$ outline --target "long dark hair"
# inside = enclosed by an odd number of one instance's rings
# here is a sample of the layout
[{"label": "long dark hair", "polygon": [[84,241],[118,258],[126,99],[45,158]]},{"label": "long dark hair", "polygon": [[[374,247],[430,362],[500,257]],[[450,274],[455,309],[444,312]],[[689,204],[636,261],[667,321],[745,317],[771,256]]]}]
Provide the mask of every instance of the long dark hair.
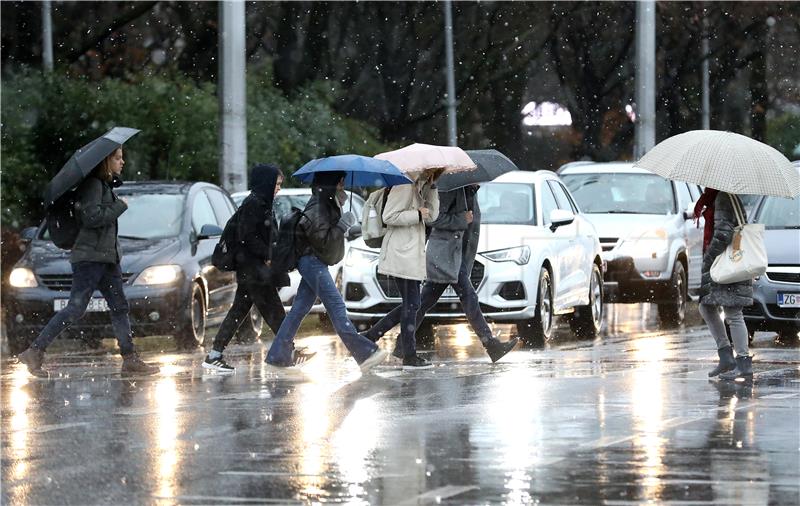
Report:
[{"label": "long dark hair", "polygon": [[115,175],[111,169],[110,163],[110,159],[115,155],[118,150],[122,150],[122,147],[116,149],[110,154],[105,158],[93,169],[92,174],[96,177],[110,184],[113,180]]}]

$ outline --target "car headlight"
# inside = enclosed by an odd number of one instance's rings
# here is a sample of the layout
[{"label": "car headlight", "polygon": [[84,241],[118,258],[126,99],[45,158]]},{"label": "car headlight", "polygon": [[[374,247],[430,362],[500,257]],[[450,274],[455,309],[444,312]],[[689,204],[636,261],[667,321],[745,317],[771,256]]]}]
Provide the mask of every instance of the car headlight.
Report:
[{"label": "car headlight", "polygon": [[172,283],[181,278],[182,271],[179,265],[158,265],[149,267],[142,271],[136,279],[133,285],[159,285]]},{"label": "car headlight", "polygon": [[515,247],[481,253],[481,256],[489,260],[497,262],[513,262],[519,265],[527,264],[530,258],[530,248],[527,246],[523,246],[519,247]]},{"label": "car headlight", "polygon": [[372,251],[355,248],[350,248],[345,261],[345,265],[352,268],[353,266],[369,264],[375,261],[379,258],[379,253]]},{"label": "car headlight", "polygon": [[646,257],[657,258],[659,253],[665,254],[669,248],[668,234],[666,230],[662,228],[658,228],[631,235],[620,244],[619,249],[633,257]]},{"label": "car headlight", "polygon": [[19,288],[32,288],[38,286],[36,279],[32,270],[28,268],[17,267],[13,269],[9,277],[9,281],[11,286]]}]

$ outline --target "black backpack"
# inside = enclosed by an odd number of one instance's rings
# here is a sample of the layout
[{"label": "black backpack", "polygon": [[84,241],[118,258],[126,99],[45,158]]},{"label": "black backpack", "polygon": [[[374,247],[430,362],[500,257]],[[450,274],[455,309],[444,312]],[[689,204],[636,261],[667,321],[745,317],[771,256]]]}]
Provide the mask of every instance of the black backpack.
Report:
[{"label": "black backpack", "polygon": [[76,191],[71,191],[58,199],[47,209],[46,216],[46,227],[49,232],[50,238],[56,246],[62,249],[69,250],[73,248],[80,229],[80,226],[75,206],[78,197]]},{"label": "black backpack", "polygon": [[306,215],[299,209],[293,208],[291,212],[281,223],[279,227],[278,236],[272,255],[271,266],[274,273],[287,273],[297,269],[298,254],[297,250],[298,242],[297,238],[303,234],[299,227],[300,220]]},{"label": "black backpack", "polygon": [[213,265],[217,268],[223,271],[235,271],[237,267],[236,255],[238,250],[239,236],[238,230],[239,222],[239,213],[240,207],[229,219],[217,244],[213,252],[211,260]]}]

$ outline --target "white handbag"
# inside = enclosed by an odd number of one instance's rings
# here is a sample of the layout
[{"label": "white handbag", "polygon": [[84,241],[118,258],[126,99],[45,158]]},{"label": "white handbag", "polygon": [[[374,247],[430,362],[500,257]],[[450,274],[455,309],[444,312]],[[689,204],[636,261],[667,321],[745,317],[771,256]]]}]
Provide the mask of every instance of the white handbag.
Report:
[{"label": "white handbag", "polygon": [[749,280],[764,274],[767,270],[768,258],[763,239],[764,224],[746,224],[740,200],[729,193],[738,224],[734,231],[733,239],[724,252],[716,258],[710,270],[711,277],[714,282],[720,284],[729,284]]}]

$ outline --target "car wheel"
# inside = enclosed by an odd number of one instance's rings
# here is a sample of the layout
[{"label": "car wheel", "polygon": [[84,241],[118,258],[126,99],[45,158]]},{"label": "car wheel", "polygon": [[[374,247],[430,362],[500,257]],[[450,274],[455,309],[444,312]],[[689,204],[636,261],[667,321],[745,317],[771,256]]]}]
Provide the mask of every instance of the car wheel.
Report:
[{"label": "car wheel", "polygon": [[800,336],[797,328],[786,327],[777,331],[777,336],[776,340],[781,342],[783,344],[793,345],[800,344]]},{"label": "car wheel", "polygon": [[263,320],[257,308],[253,306],[250,311],[247,318],[238,329],[236,336],[236,342],[242,344],[249,344],[258,340],[263,327]]},{"label": "car wheel", "polygon": [[687,302],[687,288],[686,271],[681,262],[677,262],[674,267],[671,281],[673,302],[658,304],[658,313],[662,326],[666,328],[674,328],[680,326],[685,317]]},{"label": "car wheel", "polygon": [[540,273],[537,295],[537,304],[534,318],[523,322],[517,323],[516,327],[520,338],[527,345],[539,347],[543,346],[545,341],[549,339],[552,333],[553,319],[553,299],[551,278],[548,270],[543,268]]},{"label": "car wheel", "polygon": [[81,340],[88,349],[95,350],[102,348],[102,339],[100,338],[85,336],[81,336]]},{"label": "car wheel", "polygon": [[184,349],[193,349],[203,344],[205,336],[206,314],[205,303],[201,287],[196,283],[192,283],[191,295],[190,299],[175,337],[179,348]]},{"label": "car wheel", "polygon": [[325,332],[332,332],[334,329],[332,322],[328,316],[327,312],[323,312],[318,315],[318,322],[321,329]]},{"label": "car wheel", "polygon": [[593,339],[598,336],[602,325],[603,309],[602,277],[598,266],[593,264],[592,272],[589,289],[589,304],[586,306],[578,306],[570,319],[570,326],[574,334],[581,339]]},{"label": "car wheel", "polygon": [[435,329],[433,324],[429,321],[423,320],[416,332],[416,345],[417,349],[434,349],[435,345]]}]

